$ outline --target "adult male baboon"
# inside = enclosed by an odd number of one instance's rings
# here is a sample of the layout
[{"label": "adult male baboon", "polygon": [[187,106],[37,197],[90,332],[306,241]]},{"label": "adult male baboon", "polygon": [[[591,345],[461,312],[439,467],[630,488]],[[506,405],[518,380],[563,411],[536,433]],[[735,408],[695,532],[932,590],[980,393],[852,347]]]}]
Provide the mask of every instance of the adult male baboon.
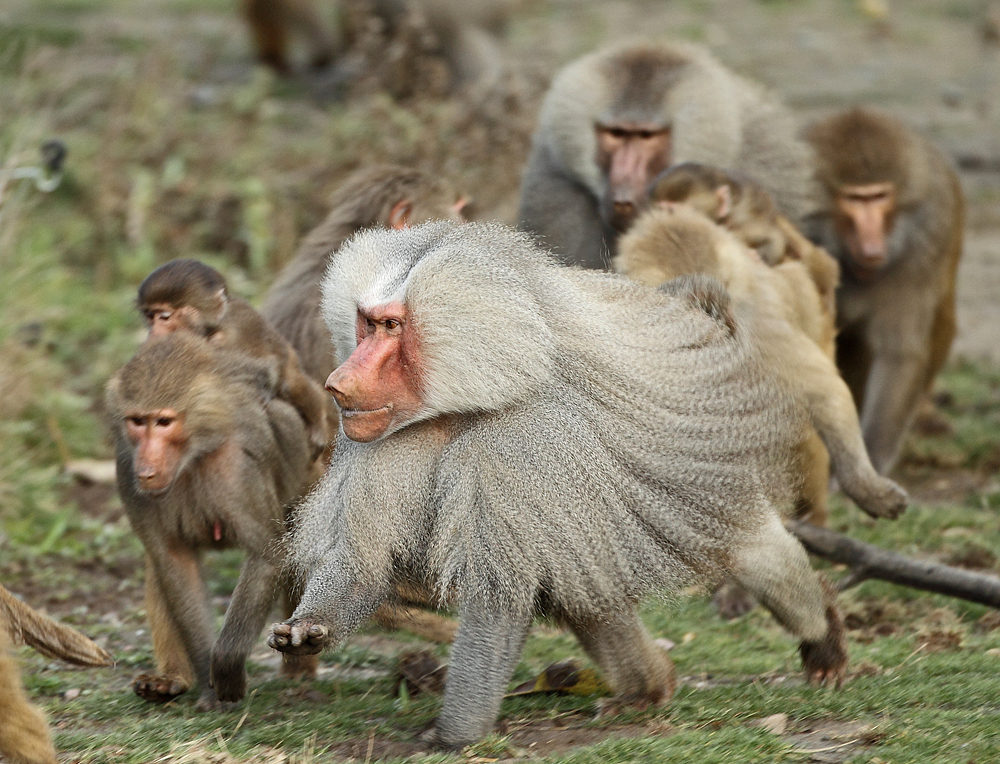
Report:
[{"label": "adult male baboon", "polygon": [[820,296],[802,262],[792,260],[772,268],[759,261],[741,240],[689,205],[677,205],[646,211],[620,241],[620,250],[613,263],[615,270],[652,287],[683,275],[702,274],[718,278],[736,302],[756,314],[760,346],[774,373],[807,404],[814,428],[803,433],[796,452],[802,478],[796,498],[796,514],[823,525],[827,514],[827,489],[831,456],[845,491],[867,512],[876,517],[894,517],[905,507],[906,495],[895,483],[877,475],[866,452],[851,394],[838,373],[832,357],[832,343],[825,348],[822,341],[832,337],[832,315],[824,320]]},{"label": "adult male baboon", "polygon": [[106,666],[113,662],[111,655],[77,631],[50,618],[17,599],[4,587],[0,585],[0,756],[14,764],[56,764],[56,757],[43,714],[29,702],[23,691],[17,664],[9,653],[9,648],[13,642],[29,644],[47,657],[60,658],[81,666]]},{"label": "adult male baboon", "polygon": [[[331,199],[331,210],[324,221],[305,237],[294,259],[286,265],[266,295],[262,314],[295,348],[307,373],[322,385],[333,370],[335,352],[329,331],[320,314],[320,283],[336,250],[350,237],[361,229],[375,227],[395,229],[437,218],[460,218],[465,201],[446,181],[433,178],[420,171],[393,165],[378,165],[357,171],[348,178]],[[450,642],[454,634],[454,622],[413,608],[387,607],[377,611],[373,619],[384,628],[405,628],[433,641]],[[422,599],[413,591],[399,591],[402,600],[421,604]],[[336,429],[335,411],[332,418]]]},{"label": "adult male baboon", "polygon": [[[168,701],[198,684],[198,708],[207,709],[244,697],[246,681],[245,660],[262,629],[279,588],[281,551],[277,543],[288,508],[317,475],[318,463],[313,460],[301,417],[289,403],[271,396],[268,369],[244,354],[226,353],[188,332],[148,340],[108,384],[104,403],[116,450],[118,488],[127,516],[146,552],[146,603],[158,673],[138,676],[133,689],[142,698],[156,702]],[[200,562],[203,551],[236,547],[247,553],[219,638],[216,642]],[[288,656],[281,669],[285,675],[313,674],[316,661]],[[299,598],[296,584],[283,582],[289,613]]]},{"label": "adult male baboon", "polygon": [[606,268],[616,249],[617,236],[629,226],[645,199],[649,184],[660,171],[678,162],[702,162],[735,170],[759,182],[774,198],[779,210],[795,221],[813,207],[810,148],[797,135],[793,117],[777,100],[762,89],[730,72],[701,48],[679,43],[630,43],[592,53],[565,67],[556,77],[544,101],[522,181],[519,226],[538,235],[544,245],[570,262],[593,268]]},{"label": "adult male baboon", "polygon": [[158,267],[143,281],[138,290],[137,305],[147,322],[150,337],[163,336],[178,330],[189,331],[208,340],[214,347],[246,354],[266,365],[270,372],[273,394],[292,404],[303,418],[315,455],[321,453],[333,437],[336,419],[333,403],[316,381],[305,375],[296,352],[282,336],[274,329],[244,300],[229,293],[224,277],[213,268],[196,260],[177,259]]},{"label": "adult male baboon", "polygon": [[273,627],[269,644],[291,654],[310,654],[344,639],[402,579],[429,587],[461,614],[442,708],[433,737],[438,745],[455,749],[489,732],[534,614],[544,612],[569,626],[624,700],[667,703],[674,687],[672,664],[646,633],[635,609],[639,598],[653,590],[675,591],[693,581],[713,581],[729,571],[763,601],[799,640],[809,678],[838,683],[847,664],[843,628],[833,599],[781,522],[776,503],[792,499],[791,450],[807,422],[803,404],[774,373],[756,340],[755,317],[731,301],[719,283],[706,277],[677,280],[661,292],[616,276],[562,267],[523,235],[502,226],[438,222],[403,231],[368,231],[335,253],[324,281],[323,312],[342,362],[326,382],[341,408],[343,430],[325,478],[303,506],[290,541],[290,562],[305,579],[304,595],[290,621]]},{"label": "adult male baboon", "polygon": [[947,357],[955,332],[955,279],[962,248],[964,201],[959,181],[944,153],[894,118],[873,109],[855,108],[815,122],[805,134],[816,151],[816,174],[824,193],[822,210],[806,221],[807,234],[841,261],[842,280],[838,295],[838,364],[857,401],[868,450],[877,469],[886,474],[896,462],[904,436],[924,394]]}]

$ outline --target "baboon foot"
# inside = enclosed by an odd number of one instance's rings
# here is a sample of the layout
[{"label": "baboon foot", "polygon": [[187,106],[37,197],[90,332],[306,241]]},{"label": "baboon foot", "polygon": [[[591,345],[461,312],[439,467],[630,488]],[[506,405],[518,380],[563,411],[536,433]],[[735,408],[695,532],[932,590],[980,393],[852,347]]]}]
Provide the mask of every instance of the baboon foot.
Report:
[{"label": "baboon foot", "polygon": [[816,642],[802,641],[799,649],[808,683],[835,687],[840,687],[845,676],[849,660],[846,643],[844,623],[838,608],[834,605],[829,605],[826,610],[828,629],[826,636]]},{"label": "baboon foot", "polygon": [[310,679],[315,677],[317,673],[318,663],[318,659],[316,655],[296,655],[286,653],[282,655],[281,676],[288,678],[299,678]]},{"label": "baboon foot", "polygon": [[146,674],[137,676],[133,683],[133,690],[137,696],[147,701],[155,703],[166,703],[187,692],[191,687],[180,679]]},{"label": "baboon foot", "polygon": [[732,620],[746,614],[752,610],[759,604],[754,596],[737,582],[729,580],[719,585],[712,596],[712,602],[720,616],[726,620]]},{"label": "baboon foot", "polygon": [[887,478],[878,476],[874,485],[866,486],[864,491],[848,491],[845,486],[845,491],[858,505],[861,509],[874,518],[896,519],[907,507],[909,500],[907,492],[895,482]]},{"label": "baboon foot", "polygon": [[304,620],[273,624],[267,644],[272,648],[291,655],[313,655],[322,651],[329,639],[329,630],[324,626]]},{"label": "baboon foot", "polygon": [[[215,696],[220,702],[229,703],[242,700],[246,693],[247,678],[245,668],[245,658],[233,659],[218,655],[213,655],[211,670],[212,684]],[[204,693],[199,700],[199,706],[205,697]]]}]

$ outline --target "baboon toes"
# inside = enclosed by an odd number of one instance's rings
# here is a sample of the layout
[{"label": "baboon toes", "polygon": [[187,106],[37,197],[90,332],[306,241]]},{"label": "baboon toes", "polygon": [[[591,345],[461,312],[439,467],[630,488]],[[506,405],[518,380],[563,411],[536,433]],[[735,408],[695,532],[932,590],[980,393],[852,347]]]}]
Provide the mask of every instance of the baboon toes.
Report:
[{"label": "baboon toes", "polygon": [[282,652],[295,655],[309,655],[321,652],[328,639],[328,629],[324,626],[306,621],[296,621],[276,624],[272,626],[271,634],[268,640],[268,645],[273,648]]},{"label": "baboon toes", "polygon": [[189,686],[179,679],[167,677],[144,674],[137,677],[133,683],[133,690],[137,696],[147,701],[157,703],[165,703],[188,691]]}]

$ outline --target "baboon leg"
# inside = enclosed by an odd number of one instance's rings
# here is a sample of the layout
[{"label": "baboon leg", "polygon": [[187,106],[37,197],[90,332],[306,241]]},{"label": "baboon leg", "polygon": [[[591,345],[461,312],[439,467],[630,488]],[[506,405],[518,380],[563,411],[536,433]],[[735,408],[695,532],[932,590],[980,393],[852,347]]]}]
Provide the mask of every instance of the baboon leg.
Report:
[{"label": "baboon leg", "polygon": [[676,683],[673,662],[664,650],[654,643],[635,609],[618,614],[609,620],[596,620],[584,622],[572,622],[568,624],[587,653],[603,672],[619,700],[625,703],[643,706],[650,704],[667,704],[673,696]]},{"label": "baboon leg", "polygon": [[[281,675],[287,677],[295,677],[312,678],[316,676],[318,665],[318,655],[298,655],[286,653],[282,653]],[[287,574],[282,586],[283,606],[283,615],[286,620],[291,617],[301,598],[304,586],[303,582],[297,577]]]},{"label": "baboon leg", "polygon": [[41,711],[30,703],[22,688],[17,664],[9,652],[10,641],[6,628],[7,624],[0,623],[0,757],[16,764],[56,764],[56,757],[45,719]]},{"label": "baboon leg", "polygon": [[867,450],[876,469],[881,473],[887,473],[895,465],[902,443],[903,438],[909,427],[921,397],[925,392],[928,360],[925,351],[894,354],[884,351],[875,355],[870,370],[865,390],[865,400],[860,413],[861,425]]},{"label": "baboon leg", "polygon": [[155,675],[145,674],[138,676],[134,682],[133,688],[137,695],[151,702],[166,702],[188,691],[195,683],[194,673],[180,634],[167,605],[151,560],[147,554],[146,560],[145,601],[157,671]]},{"label": "baboon leg", "polygon": [[779,623],[801,641],[800,647],[808,678],[812,681],[839,684],[846,669],[848,660],[843,624],[835,602],[835,593],[811,567],[805,549],[784,527],[776,515],[759,532],[757,538],[741,547],[734,561],[733,576],[771,612]]},{"label": "baboon leg", "polygon": [[[878,473],[870,458],[862,432],[864,418],[859,426],[857,412],[847,384],[838,376],[830,374],[810,374],[808,406],[814,427],[822,439],[828,453],[833,470],[843,491],[862,509],[873,517],[895,519],[905,508],[909,499],[906,492],[894,482]],[[866,397],[865,411],[869,406],[875,397]],[[873,375],[878,364],[873,364]]]},{"label": "baboon leg", "polygon": [[458,629],[452,649],[443,705],[433,733],[433,741],[440,747],[451,750],[458,750],[488,734],[496,721],[503,695],[522,652],[531,620],[530,613],[490,612],[481,607],[462,607]]},{"label": "baboon leg", "polygon": [[266,557],[249,555],[244,563],[228,609],[223,627],[212,653],[211,670],[212,684],[218,699],[226,703],[241,700],[246,692],[246,659],[260,635],[274,602],[279,571],[275,564]]},{"label": "baboon leg", "polygon": [[800,452],[802,476],[802,485],[800,495],[795,508],[795,516],[818,526],[825,526],[828,516],[828,495],[830,475],[830,460],[829,455],[819,436],[813,432],[805,441]]}]

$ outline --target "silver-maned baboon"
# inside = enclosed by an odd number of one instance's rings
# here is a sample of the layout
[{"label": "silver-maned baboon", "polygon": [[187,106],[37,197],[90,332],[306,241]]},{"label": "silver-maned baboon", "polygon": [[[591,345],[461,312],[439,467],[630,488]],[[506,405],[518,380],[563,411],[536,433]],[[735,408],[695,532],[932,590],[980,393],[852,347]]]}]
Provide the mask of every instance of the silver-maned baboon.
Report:
[{"label": "silver-maned baboon", "polygon": [[14,643],[27,643],[47,657],[60,658],[81,666],[106,666],[113,662],[111,655],[77,631],[46,616],[17,599],[4,587],[0,585],[0,757],[14,764],[56,764],[57,760],[44,716],[25,696],[20,679],[20,673],[9,648]]},{"label": "silver-maned baboon", "polygon": [[[281,583],[281,550],[278,542],[290,504],[307,488],[319,473],[301,417],[289,403],[272,397],[269,370],[248,356],[215,349],[206,340],[185,331],[149,339],[107,385],[105,407],[116,450],[118,489],[130,524],[146,549],[146,604],[157,667],[156,675],[140,675],[133,690],[146,700],[164,703],[198,684],[198,708],[209,709],[243,698],[246,683],[245,662],[267,619]],[[206,550],[239,548],[247,554],[218,640],[214,639],[211,612],[199,560]],[[287,675],[314,674],[316,661],[286,658],[281,669]],[[297,584],[287,579],[284,584],[288,613],[298,600]]]},{"label": "silver-maned baboon", "polygon": [[341,408],[342,427],[327,474],[302,507],[290,540],[290,563],[305,579],[303,597],[291,620],[273,627],[269,644],[291,654],[310,654],[341,641],[385,599],[399,579],[428,587],[460,613],[443,705],[433,736],[436,745],[455,749],[489,732],[534,614],[548,613],[572,629],[622,699],[632,702],[668,703],[674,688],[672,664],[645,631],[635,608],[642,595],[734,574],[801,642],[801,653],[810,679],[838,683],[848,662],[839,613],[802,549],[782,526],[778,505],[794,499],[792,445],[808,422],[804,407],[772,372],[756,338],[754,319],[708,276],[674,281],[659,291],[614,275],[561,266],[528,236],[499,225],[435,222],[403,231],[364,231],[334,255],[324,282],[323,310],[341,363],[326,382]]},{"label": "silver-maned baboon", "polygon": [[962,249],[964,202],[959,180],[943,152],[890,116],[872,109],[855,108],[816,122],[805,133],[816,151],[817,175],[823,194],[822,211],[807,220],[806,233],[841,261],[842,277],[837,296],[838,335],[837,362],[857,401],[867,447],[876,468],[886,474],[896,463],[904,436],[924,394],[947,357],[955,332],[955,279]]},{"label": "silver-maned baboon", "polygon": [[680,162],[703,162],[737,171],[759,182],[773,197],[780,211],[795,221],[813,208],[814,200],[810,149],[798,136],[795,121],[782,104],[758,86],[728,71],[703,49],[680,43],[630,43],[595,52],[567,66],[557,75],[543,103],[521,187],[519,226],[539,236],[542,244],[570,262],[592,268],[607,268],[619,234],[627,228],[644,202],[650,181],[663,169]]}]

